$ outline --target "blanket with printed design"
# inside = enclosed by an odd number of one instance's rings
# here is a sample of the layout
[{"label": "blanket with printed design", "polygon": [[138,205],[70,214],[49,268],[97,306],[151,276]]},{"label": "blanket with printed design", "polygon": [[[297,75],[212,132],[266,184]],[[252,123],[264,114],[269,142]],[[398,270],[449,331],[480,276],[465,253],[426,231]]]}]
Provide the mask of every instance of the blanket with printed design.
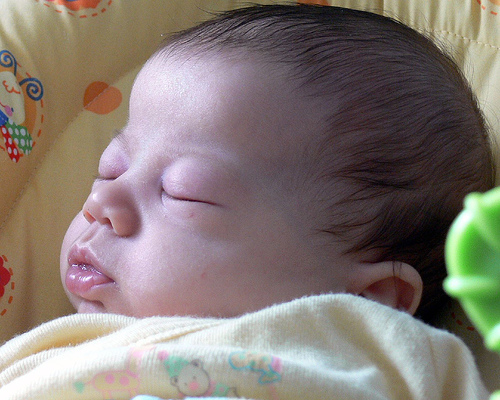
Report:
[{"label": "blanket with printed design", "polygon": [[139,394],[148,394],[166,398],[203,397],[219,397],[276,400],[322,398],[343,400],[406,399],[421,399],[480,400],[489,398],[482,384],[470,353],[460,340],[449,333],[429,327],[406,314],[356,296],[340,294],[307,297],[232,319],[204,319],[184,317],[156,317],[140,319],[116,315],[98,314],[76,315],[54,320],[8,342],[0,348],[0,396],[1,400],[48,399],[129,399]]}]

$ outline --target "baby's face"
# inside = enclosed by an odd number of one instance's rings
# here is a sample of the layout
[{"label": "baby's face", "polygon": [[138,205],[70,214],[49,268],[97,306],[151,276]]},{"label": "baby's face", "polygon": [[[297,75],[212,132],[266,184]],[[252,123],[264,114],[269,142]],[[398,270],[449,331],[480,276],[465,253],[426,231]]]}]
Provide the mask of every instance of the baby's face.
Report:
[{"label": "baby's face", "polygon": [[346,283],[342,273],[329,272],[327,277],[317,271],[335,271],[332,265],[325,265],[311,234],[313,228],[307,200],[288,190],[283,181],[292,177],[293,156],[303,144],[298,133],[316,129],[317,117],[292,96],[285,82],[247,62],[213,60],[204,57],[184,60],[158,58],[148,62],[139,75],[132,90],[128,124],[103,153],[99,166],[99,175],[81,212],[75,218],[66,234],[61,253],[61,277],[69,298],[79,312],[110,312],[136,316],[169,315],[232,316],[312,293],[346,290]]}]

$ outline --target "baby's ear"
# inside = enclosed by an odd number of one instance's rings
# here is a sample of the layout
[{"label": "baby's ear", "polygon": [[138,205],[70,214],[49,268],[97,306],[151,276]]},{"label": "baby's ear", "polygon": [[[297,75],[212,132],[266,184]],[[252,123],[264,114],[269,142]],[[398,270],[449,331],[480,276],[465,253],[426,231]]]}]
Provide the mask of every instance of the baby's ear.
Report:
[{"label": "baby's ear", "polygon": [[357,272],[354,277],[354,281],[349,290],[350,292],[400,310],[405,311],[413,315],[416,311],[421,301],[423,287],[423,283],[420,274],[411,265],[401,262],[385,261],[377,263],[365,263],[361,264],[356,268]]}]

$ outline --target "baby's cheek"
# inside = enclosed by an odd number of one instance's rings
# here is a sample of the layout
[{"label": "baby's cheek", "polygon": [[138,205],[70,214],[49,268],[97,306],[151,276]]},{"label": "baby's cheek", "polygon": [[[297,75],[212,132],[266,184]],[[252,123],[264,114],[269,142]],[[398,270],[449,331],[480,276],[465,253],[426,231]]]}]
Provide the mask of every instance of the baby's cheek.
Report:
[{"label": "baby's cheek", "polygon": [[[232,223],[232,219],[231,218],[218,215],[219,216],[212,215],[212,216],[198,220],[199,233],[204,237],[211,240],[220,241],[233,241],[238,235],[238,231],[237,224]],[[193,221],[195,218],[193,216]]]},{"label": "baby's cheek", "polygon": [[66,232],[62,243],[60,257],[60,264],[62,269],[67,263],[67,259],[69,250],[71,246],[78,237],[83,233],[85,229],[88,225],[88,223],[83,216],[80,211],[74,218],[70,224]]},{"label": "baby's cheek", "polygon": [[226,238],[232,234],[233,228],[232,217],[231,213],[218,206],[203,204],[192,203],[187,202],[178,205],[169,217],[175,218],[175,222],[179,228],[188,232],[195,233],[202,237],[217,239]]}]

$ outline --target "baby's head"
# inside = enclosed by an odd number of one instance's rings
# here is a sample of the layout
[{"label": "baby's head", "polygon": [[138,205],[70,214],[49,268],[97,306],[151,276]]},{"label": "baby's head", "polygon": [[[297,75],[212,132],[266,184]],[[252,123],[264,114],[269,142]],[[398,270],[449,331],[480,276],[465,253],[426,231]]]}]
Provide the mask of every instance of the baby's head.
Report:
[{"label": "baby's head", "polygon": [[141,70],[132,89],[128,124],[112,141],[101,157],[98,177],[81,213],[76,216],[65,237],[61,254],[61,276],[70,299],[79,312],[113,312],[136,316],[167,315],[233,316],[310,294],[346,292],[360,295],[414,313],[422,300],[423,313],[438,299],[444,271],[443,244],[448,227],[459,210],[465,193],[488,190],[493,184],[492,158],[484,122],[469,87],[453,63],[423,36],[392,20],[367,13],[328,7],[275,5],[236,10],[169,38]]}]

